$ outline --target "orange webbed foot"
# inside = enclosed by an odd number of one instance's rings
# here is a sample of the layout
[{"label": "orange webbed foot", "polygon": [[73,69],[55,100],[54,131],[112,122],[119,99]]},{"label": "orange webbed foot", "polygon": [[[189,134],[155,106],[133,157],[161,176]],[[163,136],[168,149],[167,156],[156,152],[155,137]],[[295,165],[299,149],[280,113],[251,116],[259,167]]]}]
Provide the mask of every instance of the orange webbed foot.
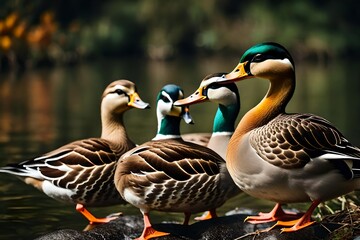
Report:
[{"label": "orange webbed foot", "polygon": [[312,213],[317,206],[320,202],[319,200],[314,200],[311,205],[304,215],[300,218],[292,221],[279,221],[273,226],[269,229],[269,230],[277,226],[284,226],[287,228],[282,228],[281,230],[282,234],[284,232],[294,232],[309,226],[315,223],[315,222],[311,220],[311,217]]},{"label": "orange webbed foot", "polygon": [[143,232],[141,236],[138,238],[135,239],[138,240],[145,240],[153,238],[165,236],[171,234],[169,233],[158,231],[151,227],[146,227]]},{"label": "orange webbed foot", "polygon": [[138,238],[135,239],[138,240],[144,240],[153,238],[158,237],[169,235],[171,233],[169,233],[158,231],[153,228],[152,227],[151,222],[150,224],[149,213],[147,212],[143,212],[144,225],[144,229],[141,236]]},{"label": "orange webbed foot", "polygon": [[244,221],[254,224],[266,223],[275,221],[284,220],[288,220],[295,219],[299,218],[302,214],[303,213],[297,213],[293,212],[285,211],[281,208],[281,204],[277,203],[271,212],[267,213],[264,213],[260,212],[258,216],[251,216],[247,217]]},{"label": "orange webbed foot", "polygon": [[215,210],[212,210],[204,212],[202,216],[198,217],[193,218],[198,221],[208,220],[214,218],[218,217],[217,216],[216,212]]},{"label": "orange webbed foot", "polygon": [[113,214],[107,217],[103,218],[98,218],[93,215],[81,204],[77,204],[76,206],[76,210],[82,214],[83,214],[84,217],[89,221],[90,225],[102,224],[107,223],[118,218],[123,213],[119,213]]},{"label": "orange webbed foot", "polygon": [[294,232],[309,226],[315,223],[314,221],[310,221],[308,222],[299,224],[297,223],[291,227],[289,228],[283,228],[281,229],[281,233],[286,232]]}]

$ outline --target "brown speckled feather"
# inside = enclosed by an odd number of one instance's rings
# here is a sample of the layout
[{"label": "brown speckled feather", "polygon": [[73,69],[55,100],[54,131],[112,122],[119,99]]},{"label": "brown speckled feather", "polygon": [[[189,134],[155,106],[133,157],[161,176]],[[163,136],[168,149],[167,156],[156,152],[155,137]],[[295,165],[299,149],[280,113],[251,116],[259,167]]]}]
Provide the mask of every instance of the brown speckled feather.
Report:
[{"label": "brown speckled feather", "polygon": [[[247,50],[241,58],[240,62],[231,73],[225,75],[224,79],[217,82],[230,82],[256,78],[269,80],[270,85],[265,97],[254,107],[245,114],[238,125],[229,143],[227,154],[227,167],[236,184],[245,192],[255,197],[272,201],[278,202],[272,211],[247,218],[254,223],[277,222],[274,226],[285,226],[280,232],[294,232],[307,227],[314,223],[311,219],[311,215],[320,203],[354,191],[360,189],[360,149],[351,144],[335,127],[326,120],[318,116],[307,114],[286,114],[285,110],[295,91],[295,67],[293,59],[287,49],[277,43],[269,42],[255,45]],[[280,204],[311,201],[311,205],[302,217],[296,220],[288,221],[292,216],[282,210]]]},{"label": "brown speckled feather", "polygon": [[332,151],[343,152],[350,156],[359,157],[360,155],[359,151],[354,148],[333,125],[323,118],[309,114],[281,114],[275,118],[265,126],[255,129],[251,135],[251,145],[262,158],[270,163],[279,167],[288,169],[304,167],[311,159]]},{"label": "brown speckled feather", "polygon": [[[85,140],[77,141],[67,144],[56,150],[37,158],[22,163],[17,167],[22,169],[37,171],[39,175],[37,178],[47,180],[55,186],[73,191],[71,198],[74,203],[82,203],[91,206],[118,203],[127,203],[119,197],[113,182],[113,177],[117,161],[122,154],[135,146],[135,144],[123,145],[115,145],[106,140],[98,138],[91,138]],[[101,181],[101,186],[94,186]],[[95,194],[99,191],[102,193]]]},{"label": "brown speckled feather", "polygon": [[164,211],[187,212],[199,212],[221,206],[228,198],[228,188],[222,187],[220,181],[222,170],[225,166],[225,161],[214,152],[207,148],[180,140],[162,140],[158,141],[151,141],[135,148],[123,156],[119,162],[115,175],[116,180],[115,184],[122,196],[126,199],[139,199],[138,203],[133,204],[141,208]]},{"label": "brown speckled feather", "polygon": [[117,80],[108,85],[104,91],[101,103],[101,112],[102,132],[100,138],[91,138],[75,141],[67,144],[55,150],[38,157],[19,163],[13,164],[0,168],[0,172],[9,173],[18,176],[27,183],[31,184],[52,198],[72,203],[81,204],[88,206],[102,206],[121,203],[126,203],[119,195],[114,185],[113,180],[116,164],[121,155],[136,146],[128,137],[123,122],[123,113],[132,108],[146,109],[149,105],[142,101],[137,93],[135,84],[127,80]]}]

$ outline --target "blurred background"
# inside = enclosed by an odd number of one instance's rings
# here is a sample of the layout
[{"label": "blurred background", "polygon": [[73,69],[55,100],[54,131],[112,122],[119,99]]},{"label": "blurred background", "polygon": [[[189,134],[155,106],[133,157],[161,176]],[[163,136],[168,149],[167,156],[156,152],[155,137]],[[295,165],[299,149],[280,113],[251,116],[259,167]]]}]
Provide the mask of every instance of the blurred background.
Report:
[{"label": "blurred background", "polygon": [[[263,41],[276,41],[287,47],[294,57],[296,64],[297,88],[288,108],[287,112],[309,112],[325,117],[341,130],[354,145],[360,146],[360,69],[357,57],[360,52],[360,16],[354,0],[315,0],[290,1],[268,0],[251,1],[229,0],[168,1],[164,0],[76,0],[31,1],[11,0],[2,0],[0,4],[0,165],[22,161],[45,153],[74,140],[100,136],[100,97],[106,86],[114,80],[124,78],[136,82],[141,98],[153,107],[149,110],[130,110],[125,116],[125,123],[130,139],[139,144],[151,139],[156,134],[156,94],[166,83],[179,84],[185,91],[185,95],[190,95],[206,75],[216,72],[229,72],[235,67],[244,51],[250,46]],[[58,229],[70,228],[80,230],[85,227],[86,221],[72,206],[55,201],[10,175],[0,174],[0,239],[31,239]],[[238,83],[241,97],[241,109],[238,119],[247,111],[261,100],[268,88],[267,81],[251,80]],[[194,126],[181,125],[182,132],[210,132],[217,105],[209,103],[192,106],[190,110],[195,122]],[[257,211],[268,211],[273,207],[273,203],[240,195],[224,205],[219,211],[220,215],[237,207],[251,208]],[[114,206],[105,208],[89,209],[99,216],[121,211],[125,214],[140,214],[138,209],[128,206]],[[153,212],[154,222],[175,220],[182,221],[182,214],[167,214]],[[340,201],[325,204],[326,213],[344,208],[346,204]],[[309,204],[293,204],[290,208],[306,209]],[[317,214],[322,213],[319,207]]]},{"label": "blurred background", "polygon": [[187,0],[174,2],[158,0],[128,0],[116,1],[80,0],[76,1],[66,0],[45,1],[41,0],[26,1],[16,0],[2,0],[0,12],[1,69],[18,66],[51,65],[61,63],[73,63],[84,59],[113,58],[132,56],[145,56],[151,59],[166,60],[179,56],[201,54],[240,54],[255,42],[270,40],[285,43],[298,59],[315,59],[323,61],[341,56],[356,57],[360,50],[360,31],[359,26],[360,16],[352,0],[345,0],[340,3],[334,0],[299,1],[271,0],[249,1],[227,0],[203,0],[193,1]]}]

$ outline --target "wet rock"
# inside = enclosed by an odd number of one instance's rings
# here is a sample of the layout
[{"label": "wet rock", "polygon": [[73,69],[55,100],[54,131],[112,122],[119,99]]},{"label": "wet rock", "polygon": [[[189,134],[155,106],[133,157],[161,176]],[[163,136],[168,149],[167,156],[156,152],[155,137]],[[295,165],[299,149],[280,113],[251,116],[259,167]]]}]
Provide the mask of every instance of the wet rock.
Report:
[{"label": "wet rock", "polygon": [[[353,226],[343,222],[339,222],[327,221],[326,219],[322,222],[293,233],[281,233],[279,228],[266,232],[259,232],[273,225],[271,224],[260,224],[254,225],[243,221],[249,215],[236,213],[234,214],[221,217],[214,219],[198,222],[188,226],[184,226],[180,224],[170,223],[164,223],[154,224],[154,228],[161,231],[165,231],[171,234],[160,239],[165,240],[191,240],[196,239],[217,240],[221,239],[270,240],[287,240],[310,239],[320,240],[325,239],[355,239],[357,235],[353,235],[354,231]],[[59,230],[37,238],[37,240],[94,240],[133,239],[141,235],[143,223],[141,216],[124,216],[107,224],[100,225],[88,231],[83,232],[69,229]],[[344,214],[344,218],[349,216],[349,214]],[[346,238],[341,237],[346,235]],[[359,225],[354,226],[359,227]]]},{"label": "wet rock", "polygon": [[143,226],[143,221],[141,216],[122,216],[106,224],[102,224],[94,227],[93,229],[86,231],[78,231],[70,229],[66,229],[58,230],[40,237],[35,240],[96,240],[100,239],[103,240],[108,240],[131,239],[141,235],[142,230]]}]

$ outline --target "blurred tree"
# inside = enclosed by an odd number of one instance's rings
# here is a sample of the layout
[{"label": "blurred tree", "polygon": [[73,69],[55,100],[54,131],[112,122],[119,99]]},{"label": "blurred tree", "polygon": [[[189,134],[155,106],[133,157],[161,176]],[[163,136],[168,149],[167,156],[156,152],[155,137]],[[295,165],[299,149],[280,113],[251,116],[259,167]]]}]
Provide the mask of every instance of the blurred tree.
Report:
[{"label": "blurred tree", "polygon": [[173,2],[162,0],[124,0],[120,1],[110,0],[101,1],[97,0],[57,0],[51,1],[35,0],[31,1],[11,0],[3,0],[0,12],[0,55],[2,62],[9,65],[47,63],[64,63],[77,61],[79,58],[118,57],[136,54],[146,55],[153,59],[168,59],[177,55],[204,53],[218,54],[231,52],[239,55],[249,46],[257,42],[268,41],[277,41],[283,43],[300,58],[311,58],[326,60],[340,55],[355,56],[360,52],[360,37],[358,25],[360,18],[354,5],[354,0],[346,0],[340,3],[334,0],[297,1],[273,0],[244,1],[240,0],[202,0],[194,1],[186,0]]}]

